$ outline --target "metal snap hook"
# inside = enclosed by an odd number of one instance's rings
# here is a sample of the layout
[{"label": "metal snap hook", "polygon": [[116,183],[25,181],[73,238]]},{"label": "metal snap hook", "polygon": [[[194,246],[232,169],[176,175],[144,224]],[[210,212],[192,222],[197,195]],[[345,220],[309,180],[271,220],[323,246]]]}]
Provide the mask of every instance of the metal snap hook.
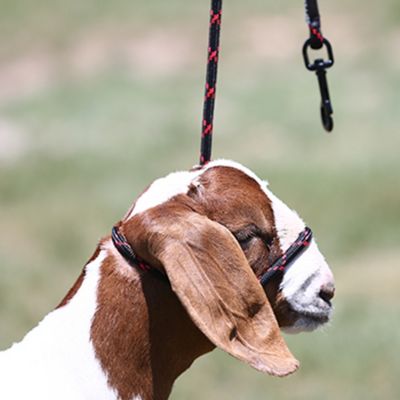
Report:
[{"label": "metal snap hook", "polygon": [[332,67],[334,63],[334,59],[332,47],[327,39],[322,40],[323,45],[326,49],[327,53],[327,59],[318,58],[311,62],[309,56],[309,49],[312,48],[312,43],[310,38],[304,43],[303,50],[303,57],[306,68],[311,71],[315,71],[316,75],[317,75],[321,99],[320,113],[323,127],[327,132],[331,132],[334,126],[332,117],[333,109],[330,98],[326,73],[328,68]]}]

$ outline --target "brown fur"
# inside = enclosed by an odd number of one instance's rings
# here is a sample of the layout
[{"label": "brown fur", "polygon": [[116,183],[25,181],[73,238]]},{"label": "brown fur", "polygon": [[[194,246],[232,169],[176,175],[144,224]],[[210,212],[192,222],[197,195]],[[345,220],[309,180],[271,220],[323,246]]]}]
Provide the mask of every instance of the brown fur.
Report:
[{"label": "brown fur", "polygon": [[195,359],[205,353],[211,351],[214,347],[196,327],[191,321],[180,303],[167,284],[151,274],[141,274],[135,271],[131,281],[117,272],[116,259],[110,256],[103,262],[98,293],[98,310],[94,319],[91,333],[97,356],[108,375],[109,384],[118,391],[121,400],[131,400],[133,395],[141,395],[144,400],[162,400],[168,397],[175,379],[192,364]]},{"label": "brown fur", "polygon": [[[203,206],[205,213],[209,218],[228,228],[239,240],[241,232],[247,234],[249,225],[257,233],[250,242],[241,244],[242,249],[248,261],[256,276],[261,276],[276,259],[282,255],[280,242],[276,230],[271,201],[260,189],[258,183],[241,171],[227,167],[216,167],[201,175],[199,187],[192,187],[188,195]],[[279,323],[281,327],[292,326],[298,316],[292,311],[284,298],[279,293],[280,276],[278,275],[264,288]]]},{"label": "brown fur", "polygon": [[[256,182],[239,170],[226,167],[215,167],[202,174],[198,182],[191,187],[187,195],[179,195],[165,203],[119,223],[120,228],[136,252],[149,264],[167,274],[173,288],[150,273],[142,273],[130,267],[116,251],[109,251],[109,256],[103,261],[97,296],[98,308],[93,321],[91,333],[96,355],[107,374],[110,386],[116,389],[121,400],[131,400],[133,395],[141,395],[144,400],[162,400],[167,398],[175,380],[196,358],[218,346],[255,367],[273,374],[286,375],[298,367],[280,335],[278,325],[290,325],[294,320],[279,314],[287,312],[278,292],[279,280],[273,280],[266,289],[267,297],[254,276],[261,274],[281,252],[276,232],[271,204]],[[75,294],[81,283],[82,276],[66,298],[66,302]]]}]

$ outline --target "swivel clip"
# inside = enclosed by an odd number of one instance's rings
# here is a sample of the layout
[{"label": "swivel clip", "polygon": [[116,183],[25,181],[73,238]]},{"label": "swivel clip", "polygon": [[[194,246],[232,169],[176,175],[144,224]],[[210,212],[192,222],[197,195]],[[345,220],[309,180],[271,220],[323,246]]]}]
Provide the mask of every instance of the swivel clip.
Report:
[{"label": "swivel clip", "polygon": [[303,57],[306,68],[311,71],[315,71],[318,79],[319,88],[321,96],[321,103],[320,110],[323,127],[327,132],[331,132],[333,128],[333,120],[332,118],[333,110],[330,98],[327,79],[326,75],[327,71],[325,71],[334,65],[334,59],[332,47],[329,41],[325,38],[322,39],[322,45],[326,50],[328,59],[318,58],[311,62],[309,56],[309,49],[313,49],[311,37],[304,43],[302,53],[303,51]]}]

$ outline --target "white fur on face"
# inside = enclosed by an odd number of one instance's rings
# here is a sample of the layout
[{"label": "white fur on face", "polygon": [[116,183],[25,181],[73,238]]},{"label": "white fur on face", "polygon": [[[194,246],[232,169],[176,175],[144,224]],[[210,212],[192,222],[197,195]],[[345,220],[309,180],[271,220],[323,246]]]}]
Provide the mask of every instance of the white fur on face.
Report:
[{"label": "white fur on face", "polygon": [[[296,322],[294,326],[286,330],[292,332],[306,331],[314,329],[330,318],[332,310],[331,306],[319,296],[322,287],[334,288],[334,281],[332,273],[329,268],[314,239],[312,239],[311,244],[285,271],[280,287],[285,298],[288,302],[293,310],[299,313],[300,317]],[[295,211],[292,210],[272,193],[265,185],[263,189],[272,202],[276,228],[280,240],[282,253],[286,251],[305,227],[304,223]]]},{"label": "white fur on face", "polygon": [[[291,264],[286,268],[280,287],[284,297],[288,302],[293,310],[299,314],[299,318],[292,327],[284,329],[291,333],[313,330],[330,319],[332,311],[332,306],[322,299],[319,295],[322,287],[334,289],[334,280],[332,272],[318,248],[315,239],[312,239],[310,246]],[[304,229],[305,224],[298,214],[277,197],[269,190],[267,182],[263,181],[247,168],[233,161],[222,160],[215,162],[213,166],[220,165],[232,167],[240,170],[256,181],[267,196],[271,200],[277,232],[280,242],[282,252],[286,251]]]},{"label": "white fur on face", "polygon": [[[318,248],[315,239],[312,239],[310,246],[287,268],[280,286],[281,291],[293,310],[299,314],[299,318],[292,327],[284,329],[291,333],[313,330],[331,318],[332,306],[322,299],[319,295],[322,287],[334,289],[334,280],[332,272]],[[306,225],[296,212],[289,207],[269,190],[267,182],[261,180],[252,171],[238,163],[226,160],[219,160],[207,165],[208,168],[215,166],[226,166],[239,169],[257,182],[267,196],[271,200],[277,232],[280,242],[282,252],[286,251],[304,229]]]}]

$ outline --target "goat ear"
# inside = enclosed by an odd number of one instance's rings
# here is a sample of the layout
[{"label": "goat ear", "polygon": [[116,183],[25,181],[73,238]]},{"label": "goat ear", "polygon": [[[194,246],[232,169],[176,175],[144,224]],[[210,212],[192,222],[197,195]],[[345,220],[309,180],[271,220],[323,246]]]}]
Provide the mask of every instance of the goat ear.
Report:
[{"label": "goat ear", "polygon": [[291,354],[282,337],[275,316],[264,292],[251,269],[245,256],[237,242],[228,229],[204,216],[190,210],[167,204],[146,212],[146,217],[140,220],[146,224],[140,231],[145,233],[140,240],[144,237],[146,242],[139,246],[147,259],[162,266],[169,278],[173,290],[177,295],[193,321],[212,343],[237,358],[249,364],[256,369],[273,375],[282,376],[292,373],[298,368],[298,362]]}]

